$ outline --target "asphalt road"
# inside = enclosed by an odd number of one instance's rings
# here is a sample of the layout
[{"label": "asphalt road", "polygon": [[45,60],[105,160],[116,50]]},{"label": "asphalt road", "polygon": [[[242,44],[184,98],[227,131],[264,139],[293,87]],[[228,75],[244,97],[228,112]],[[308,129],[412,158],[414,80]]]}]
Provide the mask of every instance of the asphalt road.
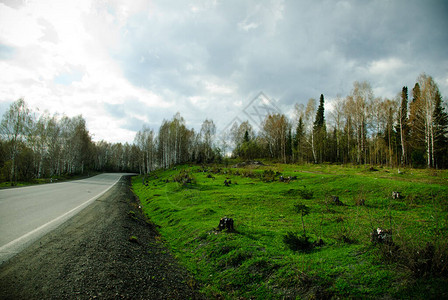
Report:
[{"label": "asphalt road", "polygon": [[61,183],[57,183],[26,187],[0,190],[0,265],[2,264],[27,247],[27,246],[69,219],[102,195],[118,182],[121,177],[126,174],[110,173],[112,174],[103,174],[82,180]]}]

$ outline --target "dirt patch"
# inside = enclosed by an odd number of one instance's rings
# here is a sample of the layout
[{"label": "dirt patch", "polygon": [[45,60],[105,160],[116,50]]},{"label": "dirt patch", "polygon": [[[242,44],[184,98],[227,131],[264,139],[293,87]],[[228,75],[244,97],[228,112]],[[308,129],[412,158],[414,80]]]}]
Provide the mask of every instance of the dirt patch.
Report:
[{"label": "dirt patch", "polygon": [[84,299],[99,298],[103,299],[118,298],[149,299],[197,299],[203,297],[196,291],[194,281],[187,271],[180,266],[160,240],[155,227],[148,222],[140,211],[138,202],[129,188],[130,178],[122,178],[120,182],[108,192],[71,219],[33,244],[8,262],[0,266],[0,299]]}]

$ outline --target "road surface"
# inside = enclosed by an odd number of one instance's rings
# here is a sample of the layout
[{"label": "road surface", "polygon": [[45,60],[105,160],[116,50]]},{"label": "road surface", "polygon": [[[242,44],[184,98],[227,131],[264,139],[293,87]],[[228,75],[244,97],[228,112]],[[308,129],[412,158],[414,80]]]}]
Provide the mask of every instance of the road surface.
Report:
[{"label": "road surface", "polygon": [[195,281],[170,253],[169,249],[163,244],[154,224],[149,221],[139,207],[140,202],[131,191],[130,176],[124,176],[114,186],[74,216],[30,245],[5,263],[0,266],[0,300],[14,299],[130,299],[204,299],[197,291],[198,287]]},{"label": "road surface", "polygon": [[113,173],[109,174],[103,174],[86,179],[68,182],[41,185],[19,188],[0,190],[0,265],[24,249],[29,245],[64,222],[87,206],[111,188],[124,174]]}]

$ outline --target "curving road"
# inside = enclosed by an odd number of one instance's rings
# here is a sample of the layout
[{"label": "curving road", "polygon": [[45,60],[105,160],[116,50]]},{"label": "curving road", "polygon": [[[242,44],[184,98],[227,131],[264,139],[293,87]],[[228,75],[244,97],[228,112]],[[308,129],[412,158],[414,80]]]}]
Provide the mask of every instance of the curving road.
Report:
[{"label": "curving road", "polygon": [[0,265],[24,249],[29,245],[73,216],[106,192],[117,183],[124,174],[110,173],[112,174],[103,174],[86,179],[68,182],[42,185],[28,187],[0,190]]}]

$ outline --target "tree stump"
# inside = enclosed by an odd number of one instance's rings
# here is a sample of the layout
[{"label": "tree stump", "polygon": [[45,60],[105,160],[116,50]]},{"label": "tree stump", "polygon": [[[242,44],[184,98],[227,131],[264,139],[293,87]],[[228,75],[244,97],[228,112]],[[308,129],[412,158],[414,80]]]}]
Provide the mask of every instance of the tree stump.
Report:
[{"label": "tree stump", "polygon": [[338,196],[332,196],[332,200],[333,204],[338,206],[342,206],[345,204],[341,201],[340,201]]},{"label": "tree stump", "polygon": [[401,196],[400,192],[396,191],[393,191],[392,194],[392,199],[400,199],[401,197]]},{"label": "tree stump", "polygon": [[390,230],[383,229],[378,227],[378,228],[373,230],[370,235],[371,239],[371,242],[375,244],[384,244],[391,245],[393,244],[392,235],[392,230],[388,229]]},{"label": "tree stump", "polygon": [[225,217],[221,218],[218,226],[218,230],[222,230],[227,229],[227,231],[229,231],[233,232],[234,230],[234,220],[231,218],[230,218]]}]

